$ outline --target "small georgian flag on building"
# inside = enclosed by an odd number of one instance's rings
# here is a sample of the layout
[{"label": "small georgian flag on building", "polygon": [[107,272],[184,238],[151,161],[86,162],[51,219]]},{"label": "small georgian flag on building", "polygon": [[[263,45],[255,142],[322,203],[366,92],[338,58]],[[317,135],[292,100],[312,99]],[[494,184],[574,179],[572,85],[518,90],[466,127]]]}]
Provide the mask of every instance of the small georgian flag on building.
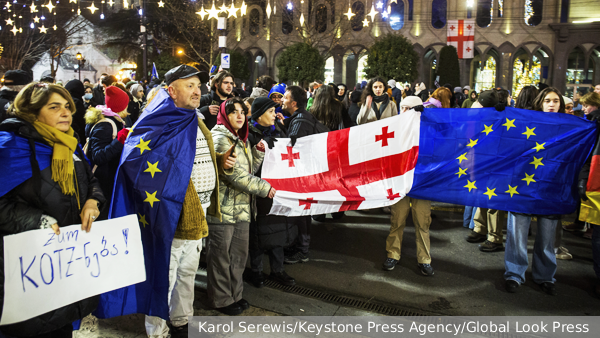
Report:
[{"label": "small georgian flag on building", "polygon": [[332,132],[313,135],[300,138],[293,147],[289,139],[279,139],[273,148],[266,151],[262,172],[262,178],[269,182],[277,191],[270,214],[291,216],[314,215],[351,210],[368,209],[392,205],[405,196],[411,189],[419,151],[420,112],[410,111],[400,115],[367,124]]},{"label": "small georgian flag on building", "polygon": [[459,59],[470,59],[474,57],[474,44],[475,22],[472,18],[471,20],[448,20],[447,27],[448,27],[447,40],[447,44],[453,46],[457,49]]}]

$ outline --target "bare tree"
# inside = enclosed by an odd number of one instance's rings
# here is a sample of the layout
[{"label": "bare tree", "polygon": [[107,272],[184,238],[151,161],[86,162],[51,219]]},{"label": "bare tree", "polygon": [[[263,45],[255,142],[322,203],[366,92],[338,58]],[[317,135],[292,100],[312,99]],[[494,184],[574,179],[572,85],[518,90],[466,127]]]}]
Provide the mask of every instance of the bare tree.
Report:
[{"label": "bare tree", "polygon": [[0,31],[0,43],[3,49],[0,59],[0,70],[3,72],[16,69],[21,69],[24,64],[34,64],[43,54],[45,52],[44,43],[46,36],[29,29],[22,33],[15,34],[7,29]]},{"label": "bare tree", "polygon": [[46,44],[50,59],[50,64],[51,76],[55,78],[57,69],[60,64],[61,58],[65,52],[77,44],[76,36],[88,29],[90,29],[90,23],[83,16],[71,16],[65,23],[59,26],[55,25],[56,29],[47,37]]}]

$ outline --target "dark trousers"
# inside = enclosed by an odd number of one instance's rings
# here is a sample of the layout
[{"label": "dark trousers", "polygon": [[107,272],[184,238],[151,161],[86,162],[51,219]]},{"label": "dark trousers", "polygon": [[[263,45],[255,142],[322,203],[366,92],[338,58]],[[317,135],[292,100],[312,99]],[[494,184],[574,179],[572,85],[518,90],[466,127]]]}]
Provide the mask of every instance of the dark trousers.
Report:
[{"label": "dark trousers", "polygon": [[297,225],[298,231],[298,235],[295,247],[299,251],[307,255],[309,251],[310,241],[310,230],[311,220],[312,220],[311,216],[300,216],[298,217],[294,217]]},{"label": "dark trousers", "polygon": [[251,249],[249,253],[250,254],[251,266],[253,272],[259,272],[263,271],[263,254],[265,253],[268,255],[269,259],[271,273],[275,272],[276,273],[282,272],[284,269],[283,261],[284,261],[284,247],[277,247],[269,250],[255,249]]},{"label": "dark trousers", "polygon": [[73,327],[71,323],[57,330],[43,334],[34,336],[33,338],[72,338],[73,336]]}]

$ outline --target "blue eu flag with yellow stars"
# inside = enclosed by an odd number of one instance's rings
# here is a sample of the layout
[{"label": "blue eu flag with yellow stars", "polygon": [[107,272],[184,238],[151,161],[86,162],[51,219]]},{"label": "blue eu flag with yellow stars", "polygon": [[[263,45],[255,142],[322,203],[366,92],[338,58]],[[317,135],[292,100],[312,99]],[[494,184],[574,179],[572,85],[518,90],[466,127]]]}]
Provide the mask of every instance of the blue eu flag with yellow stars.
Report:
[{"label": "blue eu flag with yellow stars", "polygon": [[590,152],[596,136],[596,124],[575,116],[558,113],[548,113],[507,107],[503,112],[492,108],[468,109],[425,109],[421,118],[419,155],[412,189],[408,197],[523,213],[544,215],[573,213],[579,200],[575,186],[579,171]]},{"label": "blue eu flag with yellow stars", "polygon": [[184,199],[190,178],[196,149],[196,141],[198,126],[196,111],[176,107],[165,89],[160,89],[131,130],[124,147],[116,177],[109,217],[113,218],[134,214],[138,216],[144,250],[146,281],[101,295],[100,304],[95,315],[101,318],[107,318],[136,313],[142,313],[167,319],[169,318],[168,296],[169,284],[169,270],[171,245],[181,212]]}]

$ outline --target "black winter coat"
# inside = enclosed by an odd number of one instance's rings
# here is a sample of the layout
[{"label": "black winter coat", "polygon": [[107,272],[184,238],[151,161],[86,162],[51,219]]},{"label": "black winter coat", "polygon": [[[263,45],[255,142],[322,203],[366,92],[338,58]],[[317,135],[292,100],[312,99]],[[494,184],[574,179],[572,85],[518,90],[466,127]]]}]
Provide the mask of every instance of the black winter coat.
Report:
[{"label": "black winter coat", "polygon": [[[51,166],[41,171],[32,155],[32,165],[33,176],[0,198],[0,235],[5,236],[31,230],[39,229],[41,216],[45,214],[56,218],[60,227],[81,223],[80,212],[76,196],[69,196],[63,194],[59,185],[52,180]],[[88,315],[98,306],[98,296],[94,296],[57,309],[22,322],[0,327],[0,332],[7,335],[18,337],[32,336],[56,330]],[[100,202],[100,209],[106,203],[97,180],[93,175],[80,149],[75,155],[79,158],[75,162],[76,180],[80,194],[79,205],[83,206],[88,199],[94,199]],[[36,142],[47,144],[31,124],[15,118],[11,118],[0,124],[0,131],[11,131],[17,135]],[[4,300],[4,271],[0,276],[0,308]],[[0,267],[4,268],[3,241],[0,241]]]},{"label": "black winter coat", "polygon": [[[92,129],[93,125],[88,124],[86,127],[86,137],[89,137],[88,153],[87,155],[93,166],[98,166],[94,173],[100,184],[101,190],[110,206],[115,178],[124,144],[120,143],[117,138],[112,139],[113,130],[112,125],[107,122],[100,122]],[[117,133],[123,129],[123,124],[114,117],[104,117],[110,119],[114,122],[117,128]],[[104,220],[108,219],[109,207],[103,209],[97,220]]]},{"label": "black winter coat", "polygon": [[3,90],[1,91],[0,92],[0,123],[9,117],[7,113],[7,110],[10,105],[15,99],[18,93],[19,92],[7,90]]},{"label": "black winter coat", "polygon": [[[267,215],[272,207],[273,199],[254,196],[256,203],[256,217],[253,217],[250,227],[250,248],[255,249],[270,250],[277,247],[286,247],[292,244],[296,237],[298,232],[294,217]],[[258,128],[254,127],[252,123],[249,123],[249,140],[252,147],[262,140],[268,138]],[[273,136],[277,138],[287,136],[286,131],[284,126],[276,120],[276,132]],[[261,178],[262,163],[255,175]]]},{"label": "black winter coat", "polygon": [[127,110],[130,115],[129,116],[129,117],[131,121],[131,125],[135,124],[140,115],[141,110],[143,102],[141,100],[136,102],[133,98],[130,98],[130,99]]},{"label": "black winter coat", "polygon": [[398,111],[400,111],[399,106],[402,99],[402,94],[400,90],[396,87],[395,87],[393,88],[392,89],[392,96],[396,102],[396,103],[398,106]]},{"label": "black winter coat", "polygon": [[287,128],[288,134],[289,137],[298,138],[318,133],[316,126],[318,121],[312,114],[308,112],[304,109],[298,109],[292,116],[284,120],[285,127]]},{"label": "black winter coat", "polygon": [[95,107],[98,105],[105,105],[105,96],[104,89],[102,85],[96,85],[93,89],[93,96],[91,100],[90,101],[90,106]]},{"label": "black winter coat", "polygon": [[[223,101],[216,92],[212,91],[208,94],[202,95],[200,99],[200,103],[199,108],[200,112],[205,117],[204,122],[207,128],[210,130],[216,125],[217,121],[217,115],[212,115],[209,110],[209,105],[216,105],[220,106]],[[228,98],[234,97],[231,94]]]}]

